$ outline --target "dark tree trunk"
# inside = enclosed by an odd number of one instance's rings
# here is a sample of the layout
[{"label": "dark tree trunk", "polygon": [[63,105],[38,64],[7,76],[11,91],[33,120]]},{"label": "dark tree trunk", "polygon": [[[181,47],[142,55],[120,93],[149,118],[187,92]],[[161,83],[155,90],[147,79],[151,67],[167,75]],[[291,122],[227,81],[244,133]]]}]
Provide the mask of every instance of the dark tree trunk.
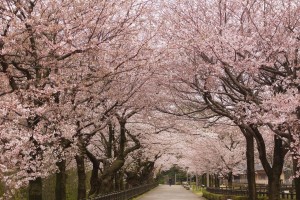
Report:
[{"label": "dark tree trunk", "polygon": [[[284,147],[283,142],[278,136],[274,136],[274,144],[273,161],[273,165],[271,166],[268,161],[266,153],[266,149],[263,137],[262,136],[257,127],[251,126],[250,127],[246,127],[246,131],[243,132],[247,140],[247,162],[247,167],[249,167],[248,160],[249,159],[248,152],[248,145],[250,144],[248,141],[250,141],[250,136],[248,136],[248,133],[253,134],[257,143],[257,146],[261,163],[268,177],[268,194],[269,200],[279,200],[280,194],[280,175],[281,175],[284,163],[284,158],[288,150]],[[247,173],[248,181],[251,180],[251,175]],[[251,155],[252,153],[254,158],[254,156],[253,152],[251,149]],[[252,177],[254,178],[255,174],[253,173]],[[254,159],[253,161],[253,165],[254,167]],[[253,167],[253,172],[254,172],[254,168]],[[250,187],[250,183],[248,186]],[[255,183],[254,186],[255,188]]]},{"label": "dark tree trunk", "polygon": [[113,189],[113,179],[115,175],[121,168],[124,164],[125,160],[120,158],[120,159],[115,160],[112,164],[105,169],[104,169],[103,173],[100,178],[101,185],[98,193],[104,194],[112,191]]},{"label": "dark tree trunk", "polygon": [[209,187],[213,187],[214,183],[213,180],[214,182],[214,178],[210,173],[209,175]]},{"label": "dark tree trunk", "polygon": [[[131,112],[133,113],[127,115],[126,117],[117,115],[120,127],[120,134],[118,146],[119,148],[115,152],[115,159],[111,164],[107,164],[105,163],[107,162],[103,161],[104,168],[103,166],[103,172],[99,178],[100,187],[98,189],[97,193],[104,193],[111,192],[114,186],[113,181],[113,180],[115,176],[123,166],[124,165],[126,156],[130,153],[140,148],[141,146],[139,140],[126,129],[126,119],[127,119],[134,114],[135,114],[135,112]],[[132,140],[135,144],[136,145],[126,148],[127,140],[126,135],[128,135]],[[110,141],[113,141],[113,135],[114,130],[110,126],[109,130],[111,137]]]},{"label": "dark tree trunk", "polygon": [[228,179],[228,187],[232,188],[233,180],[233,175],[232,171],[230,171],[227,176],[228,176],[227,181]]},{"label": "dark tree trunk", "polygon": [[274,146],[273,161],[273,165],[271,171],[271,172],[268,176],[268,181],[269,181],[268,185],[269,189],[269,200],[279,200],[280,198],[280,176],[282,173],[284,161],[285,154],[284,152],[283,141],[277,136],[275,136],[274,140],[275,144]]},{"label": "dark tree trunk", "polygon": [[[296,200],[300,200],[300,177],[295,176],[297,175],[296,173],[300,171],[300,167],[298,166],[298,162],[300,162],[297,158],[295,160],[293,157],[293,175],[296,177],[293,179],[296,193]],[[294,135],[290,135],[290,139],[291,143],[295,143],[296,141],[294,140],[298,137],[299,140],[300,138],[300,128],[299,123],[297,127],[297,125],[295,126],[293,131],[291,132],[297,133],[293,136]],[[300,119],[300,105],[297,109],[297,115],[299,121]],[[298,136],[295,135],[297,134]]]},{"label": "dark tree trunk", "polygon": [[78,155],[75,157],[77,166],[78,184],[78,193],[77,198],[78,200],[87,198],[86,197],[86,180],[85,167],[84,156],[80,155]]},{"label": "dark tree trunk", "polygon": [[269,200],[280,200],[280,174],[278,178],[278,176],[273,177],[273,176],[268,177],[268,194]]},{"label": "dark tree trunk", "polygon": [[[295,177],[297,178],[294,178],[295,187],[296,193],[296,200],[300,200],[300,177]],[[297,165],[299,161],[297,159],[293,159],[293,168],[294,176],[296,176],[296,172],[299,171],[300,171],[300,167]],[[299,136],[300,138],[300,128],[299,124],[294,127],[294,134],[295,132],[297,136],[298,134],[298,139],[300,139]],[[298,106],[296,111],[298,120],[300,120],[300,106]],[[295,139],[292,139],[293,142],[295,142]],[[298,91],[299,92],[300,92],[299,88]]]},{"label": "dark tree trunk", "polygon": [[207,187],[208,187],[207,182],[207,177],[206,173],[202,175],[202,185],[206,186]]},{"label": "dark tree trunk", "polygon": [[98,178],[98,172],[100,163],[99,161],[94,163],[93,164],[92,172],[90,180],[90,186],[91,188],[89,192],[89,196],[94,195],[92,194],[97,194],[99,189],[100,184]]},{"label": "dark tree trunk", "polygon": [[204,174],[202,174],[200,179],[200,183],[201,185],[200,186],[204,185]]},{"label": "dark tree trunk", "polygon": [[90,179],[90,190],[88,195],[89,197],[95,194],[98,194],[100,185],[98,173],[99,173],[100,160],[99,160],[90,152],[86,149],[85,148],[85,152],[87,156],[92,163],[92,171]]},{"label": "dark tree trunk", "polygon": [[203,177],[198,175],[195,177],[198,178],[197,185],[199,188],[201,185],[202,181],[201,177]]},{"label": "dark tree trunk", "polygon": [[220,187],[220,183],[219,178],[217,174],[215,174],[215,187],[218,188]]},{"label": "dark tree trunk", "polygon": [[118,122],[120,123],[120,135],[119,150],[119,156],[122,158],[126,157],[124,156],[126,141],[126,130],[125,125],[126,123],[127,122],[123,121]]},{"label": "dark tree trunk", "polygon": [[120,172],[119,180],[119,184],[120,190],[124,190],[125,189],[124,182],[124,172],[122,172],[124,171]]},{"label": "dark tree trunk", "polygon": [[246,151],[247,169],[247,180],[248,184],[249,200],[256,200],[257,198],[256,184],[255,177],[255,170],[254,151],[254,139],[253,135],[245,131],[245,129],[241,128],[246,140]]},{"label": "dark tree trunk", "polygon": [[119,175],[117,172],[114,177],[114,191],[119,191],[120,190],[119,183]]},{"label": "dark tree trunk", "polygon": [[113,174],[112,176],[108,176],[101,180],[101,183],[100,192],[98,193],[103,194],[109,193],[113,192]]},{"label": "dark tree trunk", "polygon": [[123,172],[119,171],[121,172],[118,172],[115,176],[115,190],[120,191],[123,189]]},{"label": "dark tree trunk", "polygon": [[274,136],[274,145],[273,160],[273,164],[272,166],[270,165],[266,155],[266,149],[265,145],[264,140],[258,129],[254,127],[252,127],[253,132],[254,132],[259,154],[259,157],[265,171],[268,177],[268,194],[269,200],[279,200],[280,194],[280,175],[281,175],[284,163],[284,158],[287,152],[287,147],[286,149],[283,145],[283,141],[278,136]]},{"label": "dark tree trunk", "polygon": [[29,181],[29,200],[42,200],[42,178],[40,177],[38,177],[34,180]]},{"label": "dark tree trunk", "polygon": [[66,177],[67,179],[66,170],[66,161],[64,160],[62,160],[56,163],[56,164],[59,170],[60,171],[56,173],[56,182],[55,195],[55,199],[58,200],[66,200]]},{"label": "dark tree trunk", "polygon": [[[295,187],[296,193],[296,200],[300,200],[300,177],[296,178],[294,178]],[[297,160],[295,159],[293,159],[293,167],[294,175],[296,175],[296,172],[299,171],[300,171],[299,167],[297,165]]]}]

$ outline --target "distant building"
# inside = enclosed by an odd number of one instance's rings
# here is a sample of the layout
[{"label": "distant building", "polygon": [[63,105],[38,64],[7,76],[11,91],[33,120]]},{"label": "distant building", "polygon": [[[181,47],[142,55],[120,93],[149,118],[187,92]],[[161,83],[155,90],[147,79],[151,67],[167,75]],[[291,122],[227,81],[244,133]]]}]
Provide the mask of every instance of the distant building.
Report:
[{"label": "distant building", "polygon": [[[255,168],[255,176],[256,184],[268,184],[268,178],[262,166],[260,165],[256,165]],[[292,172],[290,168],[284,168],[283,172],[280,177],[281,183],[282,184],[287,185],[291,185],[292,183]],[[233,179],[233,183],[237,183],[246,184],[247,182],[247,175],[245,170],[245,173],[239,175],[235,175]],[[227,184],[227,182],[226,180],[222,180],[222,184]]]}]

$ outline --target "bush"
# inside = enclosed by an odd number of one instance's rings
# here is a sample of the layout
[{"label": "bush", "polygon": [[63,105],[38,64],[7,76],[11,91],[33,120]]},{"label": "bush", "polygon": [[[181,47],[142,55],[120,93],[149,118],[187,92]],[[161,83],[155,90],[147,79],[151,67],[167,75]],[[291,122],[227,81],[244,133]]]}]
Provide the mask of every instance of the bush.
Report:
[{"label": "bush", "polygon": [[223,195],[210,193],[206,191],[203,191],[203,197],[207,198],[209,200],[227,200],[227,197]]},{"label": "bush", "polygon": [[[204,190],[203,193],[203,197],[204,197],[209,200],[225,200],[229,199],[236,200],[247,200],[249,199],[245,196],[231,196],[216,194],[210,193]],[[268,200],[268,198],[266,197],[258,197],[258,200]]]},{"label": "bush", "polygon": [[247,200],[248,198],[244,196],[235,196],[231,199],[236,200]]},{"label": "bush", "polygon": [[258,197],[258,200],[268,200],[268,197]]}]

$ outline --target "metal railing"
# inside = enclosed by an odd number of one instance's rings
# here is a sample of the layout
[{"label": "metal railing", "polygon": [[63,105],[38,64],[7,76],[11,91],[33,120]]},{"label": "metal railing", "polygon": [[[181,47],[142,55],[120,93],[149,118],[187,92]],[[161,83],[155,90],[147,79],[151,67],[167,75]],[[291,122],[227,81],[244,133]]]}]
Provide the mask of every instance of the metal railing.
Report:
[{"label": "metal railing", "polygon": [[[230,195],[244,196],[248,196],[248,192],[247,188],[241,187],[236,187],[232,188],[226,187],[214,188],[208,187],[206,190],[211,193],[217,194]],[[280,191],[280,198],[285,199],[295,199],[296,197],[295,189],[291,187],[282,187]],[[257,186],[257,194],[260,196],[266,196],[268,195],[268,191],[267,187],[263,187],[259,186],[258,188]]]},{"label": "metal railing", "polygon": [[121,191],[116,192],[103,195],[98,196],[96,197],[86,199],[88,200],[128,200],[140,195],[158,186],[158,183],[152,183],[154,184],[150,184],[133,188]]}]

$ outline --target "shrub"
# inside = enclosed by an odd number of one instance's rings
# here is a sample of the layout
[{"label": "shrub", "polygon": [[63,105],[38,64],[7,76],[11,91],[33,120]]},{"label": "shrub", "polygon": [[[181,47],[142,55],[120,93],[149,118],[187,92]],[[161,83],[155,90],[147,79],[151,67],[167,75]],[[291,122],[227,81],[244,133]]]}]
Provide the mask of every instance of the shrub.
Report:
[{"label": "shrub", "polygon": [[[249,199],[245,196],[231,196],[216,194],[210,193],[204,190],[203,193],[203,197],[204,197],[209,200],[225,200],[229,199],[236,200],[247,200]],[[268,198],[266,197],[258,197],[258,200],[268,200]]]},{"label": "shrub", "polygon": [[223,195],[210,193],[204,190],[203,193],[203,197],[207,198],[209,200],[226,200],[227,198],[227,197]]},{"label": "shrub", "polygon": [[235,196],[231,199],[236,200],[247,200],[248,198],[244,196]]},{"label": "shrub", "polygon": [[258,200],[268,200],[268,197],[258,197]]}]

